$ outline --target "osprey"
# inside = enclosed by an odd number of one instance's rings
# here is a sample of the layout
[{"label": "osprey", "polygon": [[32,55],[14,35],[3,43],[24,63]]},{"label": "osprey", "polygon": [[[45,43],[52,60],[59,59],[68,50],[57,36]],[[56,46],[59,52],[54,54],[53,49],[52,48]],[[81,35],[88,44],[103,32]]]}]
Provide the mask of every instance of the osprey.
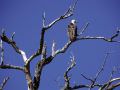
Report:
[{"label": "osprey", "polygon": [[76,20],[71,20],[70,24],[68,26],[68,34],[70,41],[75,41],[77,37],[77,29]]}]

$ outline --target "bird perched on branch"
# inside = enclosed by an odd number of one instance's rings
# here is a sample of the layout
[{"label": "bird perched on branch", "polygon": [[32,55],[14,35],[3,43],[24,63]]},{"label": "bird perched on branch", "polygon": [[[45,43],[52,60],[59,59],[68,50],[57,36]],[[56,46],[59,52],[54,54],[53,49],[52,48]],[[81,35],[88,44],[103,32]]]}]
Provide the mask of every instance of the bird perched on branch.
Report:
[{"label": "bird perched on branch", "polygon": [[71,42],[72,40],[72,42],[76,40],[77,36],[77,27],[76,22],[77,24],[76,20],[71,20],[70,24],[68,26],[68,35]]}]

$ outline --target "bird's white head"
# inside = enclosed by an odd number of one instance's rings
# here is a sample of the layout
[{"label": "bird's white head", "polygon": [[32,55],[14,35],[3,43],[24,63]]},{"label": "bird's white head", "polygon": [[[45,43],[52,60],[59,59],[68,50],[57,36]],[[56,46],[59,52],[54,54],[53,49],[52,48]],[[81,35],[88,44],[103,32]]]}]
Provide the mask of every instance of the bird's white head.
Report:
[{"label": "bird's white head", "polygon": [[75,19],[71,20],[72,25],[73,24],[76,24],[77,23]]}]

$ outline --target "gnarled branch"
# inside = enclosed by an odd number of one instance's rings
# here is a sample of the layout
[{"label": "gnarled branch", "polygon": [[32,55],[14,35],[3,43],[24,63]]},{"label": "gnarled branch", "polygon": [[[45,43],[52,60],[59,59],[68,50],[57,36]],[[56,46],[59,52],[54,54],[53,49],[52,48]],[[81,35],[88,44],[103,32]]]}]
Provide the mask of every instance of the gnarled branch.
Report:
[{"label": "gnarled branch", "polygon": [[28,61],[27,60],[27,57],[24,51],[19,49],[17,45],[16,46],[16,42],[13,40],[13,36],[12,34],[12,39],[8,38],[5,34],[5,30],[2,34],[3,35],[0,35],[1,40],[11,45],[18,54],[22,55],[24,62]]},{"label": "gnarled branch", "polygon": [[[28,62],[32,61],[32,59],[33,59],[37,56],[41,54],[42,52],[44,41],[45,32],[54,25],[58,22],[69,17],[73,15],[74,10],[78,0],[76,0],[72,7],[68,7],[70,8],[65,12],[66,13],[62,15],[50,23],[51,24],[45,25],[45,13],[43,16],[43,26],[41,34],[40,45],[40,47],[38,51],[28,59]],[[41,62],[40,60],[36,66],[35,74],[34,77],[34,81],[33,79],[34,83],[34,87],[37,87],[35,89],[37,90],[39,86],[40,78],[43,67],[49,63],[53,60],[54,56],[56,56],[56,55],[55,53],[52,57],[51,54],[49,57],[44,60],[44,58]],[[61,51],[62,53],[65,49]],[[71,43],[70,41],[68,44]],[[39,80],[36,80],[37,79]]]},{"label": "gnarled branch", "polygon": [[68,9],[64,14],[57,18],[47,25],[45,25],[45,21],[46,17],[45,18],[45,13],[44,11],[42,18],[43,16],[43,21],[42,19],[43,23],[42,25],[43,25],[41,32],[40,45],[40,47],[35,54],[31,55],[32,56],[28,59],[27,63],[31,62],[35,57],[39,56],[42,52],[42,50],[44,42],[45,32],[49,29],[54,25],[60,21],[64,19],[68,18],[73,15],[74,10],[78,1],[79,0],[76,0],[73,4],[73,5],[68,8]]}]

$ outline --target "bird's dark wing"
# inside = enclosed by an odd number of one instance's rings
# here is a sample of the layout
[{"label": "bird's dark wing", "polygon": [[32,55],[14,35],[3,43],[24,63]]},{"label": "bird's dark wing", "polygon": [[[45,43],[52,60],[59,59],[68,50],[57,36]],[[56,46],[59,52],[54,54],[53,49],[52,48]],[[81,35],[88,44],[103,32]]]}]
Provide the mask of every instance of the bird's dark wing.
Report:
[{"label": "bird's dark wing", "polygon": [[70,33],[71,29],[70,25],[68,25],[68,35],[70,38]]},{"label": "bird's dark wing", "polygon": [[77,30],[77,26],[75,26],[75,36],[78,36]]},{"label": "bird's dark wing", "polygon": [[70,25],[69,25],[73,35],[75,38],[77,35],[77,26],[71,23]]}]

